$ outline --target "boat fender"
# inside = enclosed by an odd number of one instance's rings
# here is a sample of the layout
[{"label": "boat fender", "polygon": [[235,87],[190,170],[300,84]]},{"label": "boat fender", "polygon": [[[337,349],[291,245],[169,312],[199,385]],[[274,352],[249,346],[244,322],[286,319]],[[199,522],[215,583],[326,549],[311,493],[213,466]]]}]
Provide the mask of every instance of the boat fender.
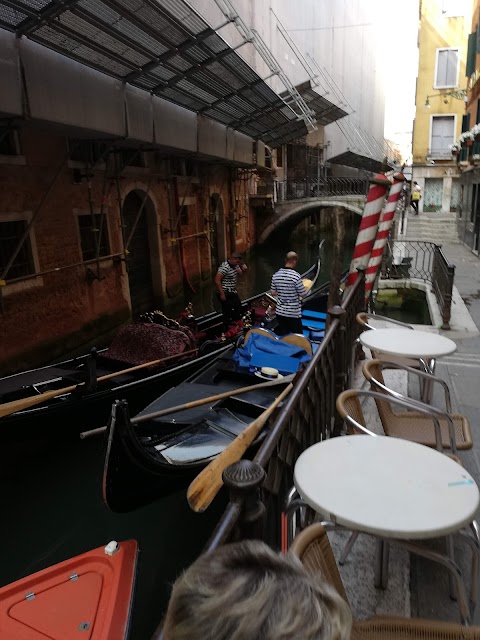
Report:
[{"label": "boat fender", "polygon": [[106,545],[105,550],[104,550],[106,555],[111,556],[115,555],[120,549],[120,545],[115,541],[113,540]]}]

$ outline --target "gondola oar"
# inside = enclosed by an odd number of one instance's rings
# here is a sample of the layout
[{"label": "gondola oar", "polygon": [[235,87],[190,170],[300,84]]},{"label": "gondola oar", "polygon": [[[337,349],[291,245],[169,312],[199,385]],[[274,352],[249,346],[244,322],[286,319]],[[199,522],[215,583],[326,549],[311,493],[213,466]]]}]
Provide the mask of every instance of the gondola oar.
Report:
[{"label": "gondola oar", "polygon": [[[0,404],[0,418],[16,412],[21,411],[54,398],[72,392],[83,383],[79,384],[43,393],[35,396],[31,396],[22,399]],[[116,372],[104,375],[99,377],[96,382],[100,382],[122,375],[127,374],[145,368],[160,364],[172,359],[178,358],[196,353],[198,349],[193,349],[159,359],[138,365]]]},{"label": "gondola oar", "polygon": [[223,484],[222,474],[225,468],[241,459],[245,452],[253,442],[279,403],[286,397],[293,387],[293,383],[290,383],[267,409],[259,416],[225,449],[192,481],[187,492],[187,500],[193,511],[200,512],[205,511],[214,499]]},{"label": "gondola oar", "polygon": [[[262,390],[269,387],[291,382],[294,378],[294,374],[266,382],[248,386],[237,389],[233,389],[225,392],[179,405],[159,410],[148,414],[144,414],[136,417],[130,421],[134,425],[170,414],[194,408],[219,401],[223,399],[242,394],[251,391]],[[80,438],[83,439],[104,433],[108,428],[105,426],[80,433]]]}]

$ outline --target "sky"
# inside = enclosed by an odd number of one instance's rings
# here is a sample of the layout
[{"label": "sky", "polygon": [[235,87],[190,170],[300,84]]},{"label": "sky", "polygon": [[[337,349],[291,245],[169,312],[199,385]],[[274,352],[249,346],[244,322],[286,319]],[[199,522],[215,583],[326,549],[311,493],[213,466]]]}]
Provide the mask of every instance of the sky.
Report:
[{"label": "sky", "polygon": [[384,132],[385,138],[402,144],[402,140],[410,142],[415,112],[415,90],[418,65],[418,50],[417,46],[418,30],[418,0],[404,0],[397,5],[398,9],[394,14],[391,10],[387,12],[383,29],[385,47],[387,52],[386,59],[385,98],[385,121]]}]

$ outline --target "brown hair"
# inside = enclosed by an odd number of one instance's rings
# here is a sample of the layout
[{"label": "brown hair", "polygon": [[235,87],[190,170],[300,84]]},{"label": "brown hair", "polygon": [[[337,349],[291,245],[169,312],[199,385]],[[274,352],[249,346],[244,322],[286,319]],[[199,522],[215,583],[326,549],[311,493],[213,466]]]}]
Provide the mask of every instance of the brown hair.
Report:
[{"label": "brown hair", "polygon": [[225,546],[201,556],[175,583],[166,616],[164,631],[165,640],[344,640],[350,638],[351,614],[347,605],[334,589],[317,577],[307,573],[297,558],[279,555],[260,541],[246,541]]}]

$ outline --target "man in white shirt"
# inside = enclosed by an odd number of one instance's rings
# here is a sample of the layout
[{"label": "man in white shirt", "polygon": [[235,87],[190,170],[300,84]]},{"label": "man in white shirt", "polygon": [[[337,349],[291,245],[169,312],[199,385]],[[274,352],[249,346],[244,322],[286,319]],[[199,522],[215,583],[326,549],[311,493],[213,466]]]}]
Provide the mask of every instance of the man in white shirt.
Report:
[{"label": "man in white shirt", "polygon": [[276,311],[276,316],[278,324],[276,330],[277,335],[285,335],[288,333],[295,333],[302,334],[303,330],[301,318],[302,311],[301,300],[307,293],[300,274],[295,269],[298,262],[298,256],[295,252],[291,251],[287,253],[285,260],[285,266],[280,269],[273,275],[271,284],[272,294],[277,298]]}]

